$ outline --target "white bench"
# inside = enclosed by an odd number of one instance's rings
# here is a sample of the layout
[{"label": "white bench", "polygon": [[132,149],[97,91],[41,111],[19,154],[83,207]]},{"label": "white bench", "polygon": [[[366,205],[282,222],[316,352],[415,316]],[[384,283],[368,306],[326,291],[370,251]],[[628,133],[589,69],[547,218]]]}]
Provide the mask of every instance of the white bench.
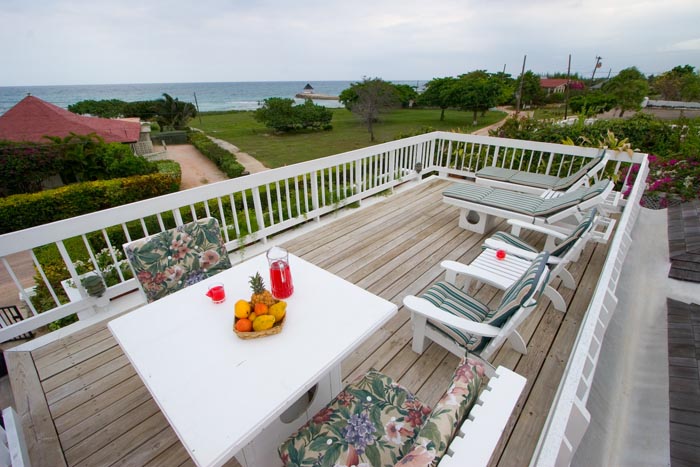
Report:
[{"label": "white bench", "polygon": [[2,410],[2,415],[5,428],[0,427],[0,467],[30,467],[29,457],[22,429],[18,415],[12,407],[8,407]]}]

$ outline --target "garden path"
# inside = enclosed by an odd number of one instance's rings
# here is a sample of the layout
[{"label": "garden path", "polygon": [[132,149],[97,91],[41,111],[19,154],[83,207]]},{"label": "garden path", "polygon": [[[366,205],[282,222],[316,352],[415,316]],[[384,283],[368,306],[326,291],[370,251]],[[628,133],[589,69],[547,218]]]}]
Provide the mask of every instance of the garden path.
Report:
[{"label": "garden path", "polygon": [[[166,158],[178,162],[181,167],[182,176],[180,189],[184,190],[229,179],[217,166],[198,151],[193,145],[188,144],[168,145],[167,147]],[[158,146],[154,145],[154,149],[157,151],[163,150]]]}]

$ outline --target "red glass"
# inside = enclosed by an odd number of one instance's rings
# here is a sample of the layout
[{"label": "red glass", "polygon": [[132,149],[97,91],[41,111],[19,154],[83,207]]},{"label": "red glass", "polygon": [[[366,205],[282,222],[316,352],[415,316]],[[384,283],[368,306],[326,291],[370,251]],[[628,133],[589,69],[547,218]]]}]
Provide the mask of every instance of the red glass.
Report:
[{"label": "red glass", "polygon": [[290,297],[293,293],[294,289],[289,264],[283,261],[275,261],[270,264],[271,292],[274,297],[278,299],[284,299]]},{"label": "red glass", "polygon": [[214,303],[221,303],[225,301],[225,290],[222,284],[215,284],[210,286],[206,294],[207,296],[211,298]]},{"label": "red glass", "polygon": [[504,250],[498,250],[497,249],[496,256],[498,260],[502,260],[506,258],[506,251]]}]

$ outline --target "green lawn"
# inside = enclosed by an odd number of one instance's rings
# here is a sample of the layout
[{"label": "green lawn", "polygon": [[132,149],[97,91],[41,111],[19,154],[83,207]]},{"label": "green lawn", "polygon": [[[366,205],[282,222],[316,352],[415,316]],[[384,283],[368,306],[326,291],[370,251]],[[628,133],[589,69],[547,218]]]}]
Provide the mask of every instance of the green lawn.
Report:
[{"label": "green lawn", "polygon": [[471,112],[463,112],[451,110],[446,111],[444,121],[439,121],[440,111],[427,109],[407,109],[397,110],[380,116],[380,120],[375,126],[375,142],[371,144],[368,130],[346,109],[334,109],[332,124],[334,128],[329,131],[276,135],[253,119],[253,112],[242,111],[222,113],[202,114],[200,124],[199,117],[192,120],[189,125],[200,129],[212,136],[228,141],[259,160],[268,167],[274,168],[336,154],[396,139],[399,135],[413,133],[427,127],[437,130],[459,130],[469,132],[494,123],[505,117],[504,112],[487,112],[484,117],[479,117],[479,126],[471,126]]}]

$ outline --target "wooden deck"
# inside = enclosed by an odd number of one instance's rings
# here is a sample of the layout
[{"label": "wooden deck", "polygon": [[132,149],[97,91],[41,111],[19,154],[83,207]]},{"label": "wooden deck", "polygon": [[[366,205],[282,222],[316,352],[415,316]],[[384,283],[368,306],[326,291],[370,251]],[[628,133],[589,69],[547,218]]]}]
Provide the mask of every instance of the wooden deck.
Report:
[{"label": "wooden deck", "polygon": [[[104,324],[91,327],[29,353],[10,352],[7,356],[17,408],[23,419],[33,463],[37,465],[68,465],[72,466],[135,465],[162,466],[193,465],[179,441]],[[398,305],[405,295],[419,293],[441,277],[440,261],[448,259],[469,263],[481,250],[482,237],[457,227],[457,209],[442,203],[440,194],[448,182],[433,181],[393,196],[377,204],[325,225],[286,244],[290,251]],[[495,357],[494,364],[507,366],[528,379],[527,386],[492,462],[496,465],[527,465],[532,455],[605,258],[606,245],[589,244],[578,262],[569,269],[578,282],[577,290],[559,289],[569,306],[567,314],[558,313],[545,298],[519,330],[528,344],[528,355],[524,356],[503,348]],[[446,388],[458,358],[431,344],[421,356],[411,351],[411,327],[408,313],[401,308],[399,314],[368,339],[342,366],[343,378],[347,380],[373,367],[393,377],[432,406]],[[476,291],[476,297],[487,303],[498,300],[500,294],[489,286]],[[528,240],[542,245],[545,239],[531,235]],[[187,378],[187,368],[183,368],[183,378]]]}]

